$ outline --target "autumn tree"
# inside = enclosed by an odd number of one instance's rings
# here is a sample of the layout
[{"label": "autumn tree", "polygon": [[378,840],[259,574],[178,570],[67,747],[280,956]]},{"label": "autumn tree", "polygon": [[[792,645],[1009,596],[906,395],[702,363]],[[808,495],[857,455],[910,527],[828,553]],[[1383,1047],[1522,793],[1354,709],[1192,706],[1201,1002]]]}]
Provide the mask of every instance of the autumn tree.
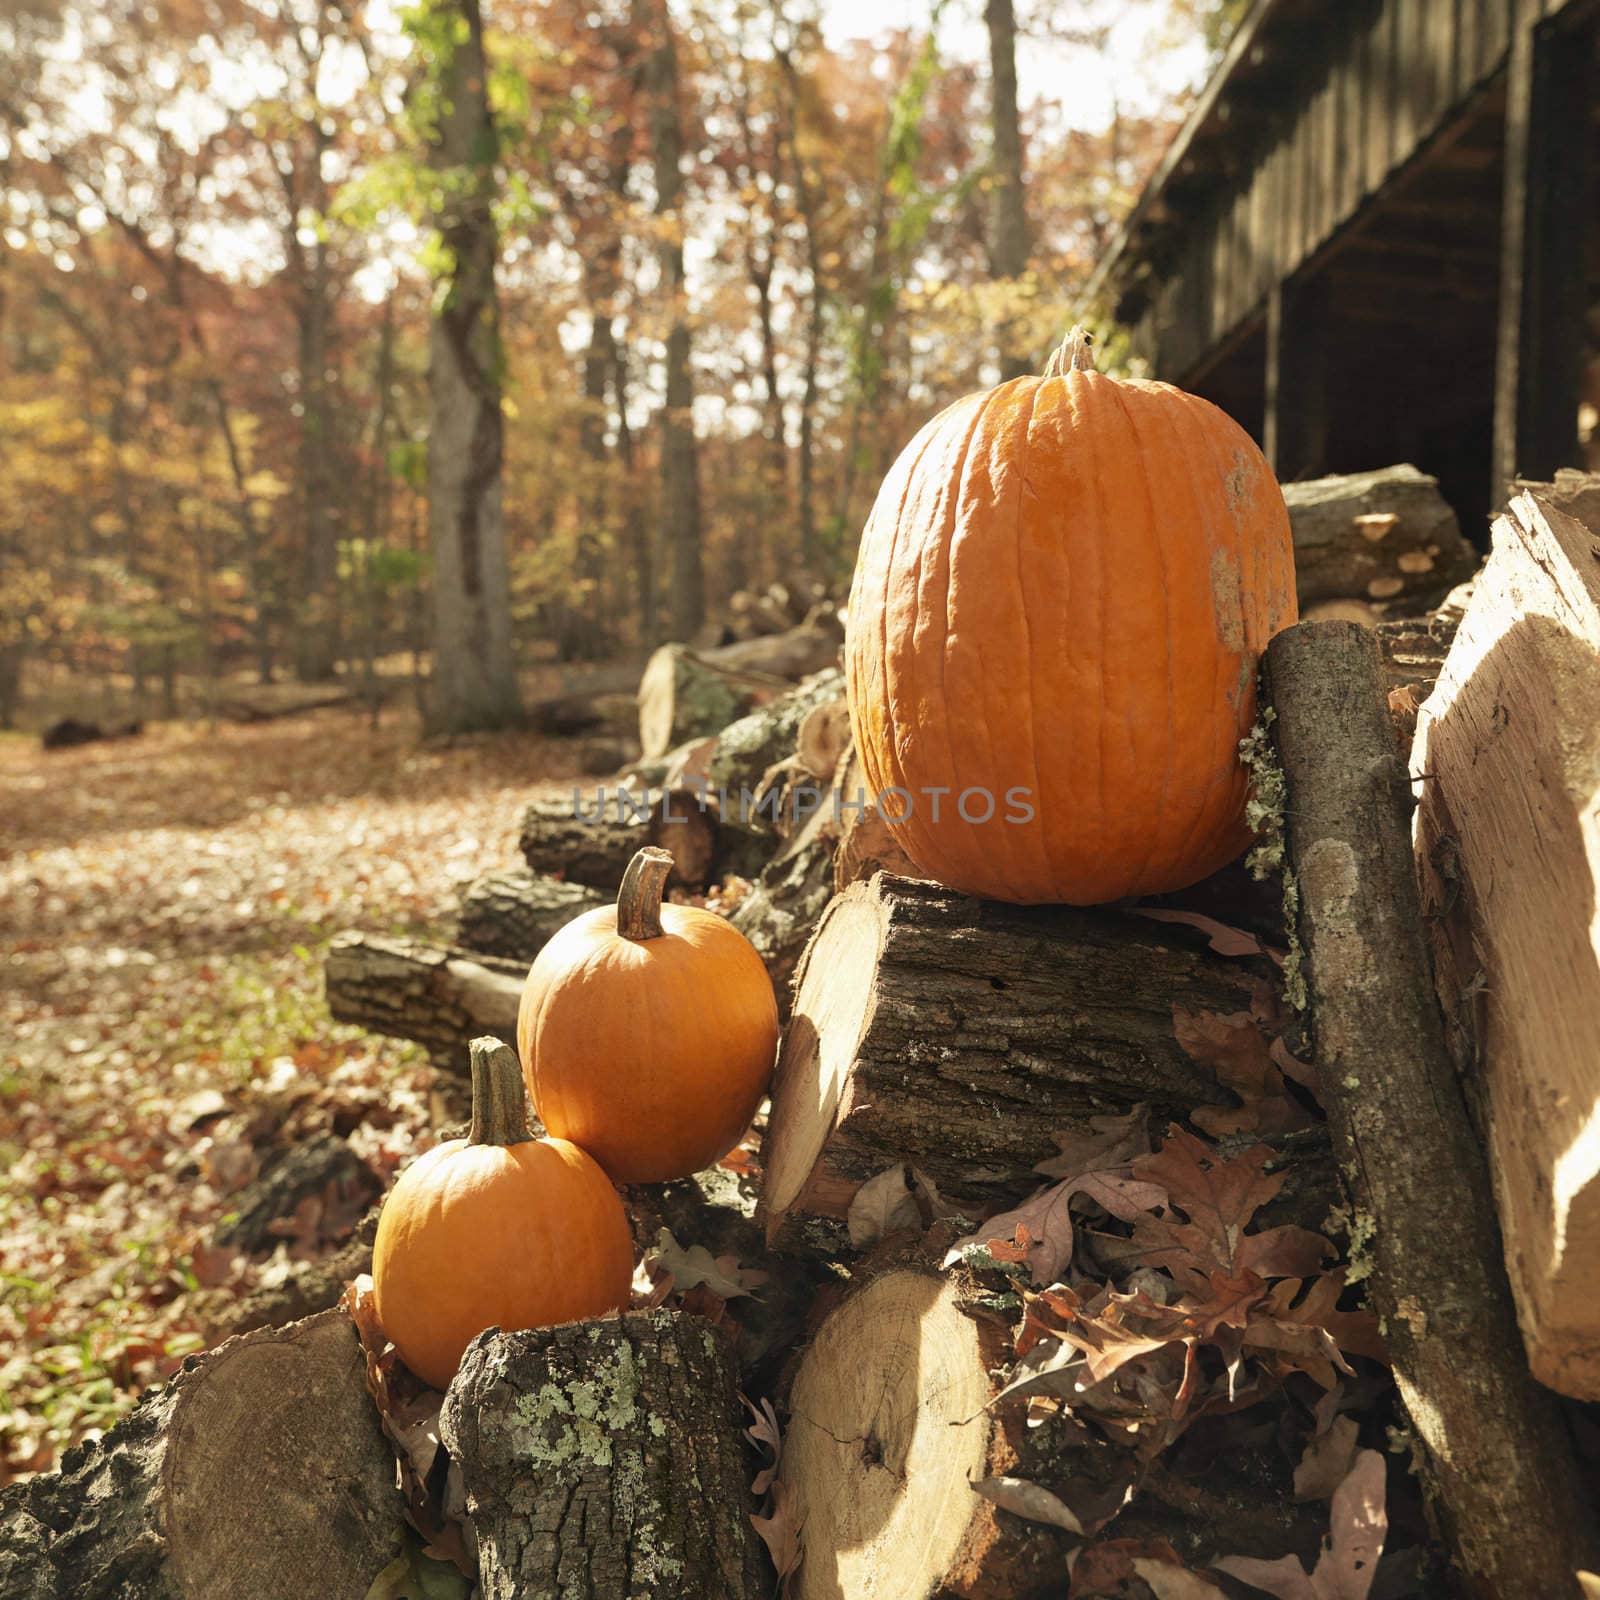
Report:
[{"label": "autumn tree", "polygon": [[499,137],[490,111],[483,21],[478,0],[431,0],[409,24],[426,71],[415,91],[414,111],[428,152],[438,244],[440,286],[430,332],[428,471],[430,549],[433,557],[432,719],[440,729],[455,732],[503,725],[519,714],[502,509],[502,372],[496,288],[498,236],[493,210]]},{"label": "autumn tree", "polygon": [[[992,160],[991,189],[992,216],[989,234],[989,264],[993,276],[1002,280],[1020,280],[1028,266],[1029,237],[1024,198],[1022,141],[1018,109],[1015,53],[1016,25],[1013,0],[986,0],[985,17],[988,36],[991,91]],[[1029,369],[1026,352],[1011,348],[1011,326],[1003,323],[1001,330],[1000,375],[1004,380],[1020,376]]]},{"label": "autumn tree", "polygon": [[634,25],[645,43],[639,72],[649,125],[655,199],[659,288],[667,319],[665,343],[665,389],[661,420],[661,471],[662,535],[670,563],[669,619],[674,636],[686,640],[697,633],[705,613],[697,449],[694,425],[694,392],[682,222],[684,137],[677,44],[667,0],[633,0]]}]

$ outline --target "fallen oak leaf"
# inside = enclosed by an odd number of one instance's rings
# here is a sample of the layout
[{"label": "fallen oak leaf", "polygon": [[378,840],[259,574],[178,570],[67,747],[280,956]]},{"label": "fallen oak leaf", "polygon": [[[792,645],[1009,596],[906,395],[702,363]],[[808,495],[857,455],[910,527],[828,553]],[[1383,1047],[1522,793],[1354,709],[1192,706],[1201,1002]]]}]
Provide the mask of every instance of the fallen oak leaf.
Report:
[{"label": "fallen oak leaf", "polygon": [[1075,1511],[1054,1493],[1031,1481],[1009,1476],[994,1476],[979,1480],[969,1480],[974,1491],[1000,1508],[1027,1520],[1056,1526],[1078,1536],[1085,1536],[1085,1528]]},{"label": "fallen oak leaf", "polygon": [[862,1184],[851,1201],[847,1214],[847,1226],[851,1243],[856,1249],[867,1249],[895,1232],[922,1232],[943,1210],[943,1203],[934,1184],[914,1167],[902,1162],[885,1169]]},{"label": "fallen oak leaf", "polygon": [[1051,1135],[1059,1154],[1035,1165],[1034,1171],[1045,1176],[1066,1180],[1090,1172],[1125,1168],[1133,1161],[1150,1153],[1147,1106],[1137,1105],[1121,1116],[1107,1114],[1090,1116],[1087,1130],[1054,1130]]},{"label": "fallen oak leaf", "polygon": [[[1359,1428],[1354,1419],[1342,1415],[1333,1417],[1327,1427],[1310,1437],[1293,1475],[1294,1498],[1301,1502],[1329,1499],[1347,1475],[1353,1462],[1358,1440]],[[1319,1403],[1318,1410],[1327,1402],[1337,1400],[1337,1391],[1329,1391]]]},{"label": "fallen oak leaf", "polygon": [[1256,936],[1201,913],[1167,908],[1132,907],[1133,914],[1152,920],[1191,926],[1206,934],[1212,951],[1224,956],[1234,957],[1262,955],[1271,953]]},{"label": "fallen oak leaf", "polygon": [[703,1285],[723,1300],[751,1295],[751,1291],[740,1281],[736,1271],[730,1274],[704,1246],[696,1245],[685,1248],[679,1244],[669,1228],[659,1229],[656,1245],[646,1254],[651,1266],[663,1270],[672,1276],[675,1291],[681,1294]]},{"label": "fallen oak leaf", "polygon": [[1246,1132],[1281,1133],[1308,1127],[1311,1120],[1304,1109],[1287,1094],[1283,1076],[1254,1018],[1246,1011],[1226,1015],[1207,1011],[1190,1012],[1175,1004],[1172,1008],[1175,1037],[1188,1056],[1213,1071],[1219,1084],[1236,1095],[1242,1104],[1238,1108],[1202,1107],[1193,1112],[1192,1120],[1213,1138]]},{"label": "fallen oak leaf", "polygon": [[1112,1169],[1079,1173],[1037,1193],[1017,1207],[989,1219],[978,1230],[953,1244],[942,1261],[945,1268],[980,1251],[996,1261],[1025,1261],[1034,1282],[1043,1286],[1058,1281],[1072,1257],[1075,1237],[1070,1201],[1081,1193],[1121,1220],[1132,1221],[1166,1198],[1159,1184],[1126,1176]]},{"label": "fallen oak leaf", "polygon": [[1228,1557],[1213,1563],[1217,1569],[1281,1600],[1367,1600],[1388,1531],[1385,1507],[1386,1469],[1383,1457],[1377,1450],[1362,1450],[1334,1495],[1330,1514],[1330,1531],[1314,1571],[1308,1574],[1294,1555],[1271,1562],[1247,1557]]},{"label": "fallen oak leaf", "polygon": [[797,1513],[792,1489],[783,1479],[775,1479],[771,1485],[772,1511],[766,1516],[752,1514],[750,1520],[769,1551],[780,1585],[780,1595],[787,1592],[787,1578],[799,1567],[803,1554],[801,1540],[803,1520]]}]

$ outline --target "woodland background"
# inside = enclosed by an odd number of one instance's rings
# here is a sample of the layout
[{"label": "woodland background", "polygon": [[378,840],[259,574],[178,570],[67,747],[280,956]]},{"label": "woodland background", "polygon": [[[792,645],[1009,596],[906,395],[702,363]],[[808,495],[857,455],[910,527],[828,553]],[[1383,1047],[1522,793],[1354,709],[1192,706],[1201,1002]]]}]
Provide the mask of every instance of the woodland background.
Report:
[{"label": "woodland background", "polygon": [[[497,511],[483,505],[485,541],[503,514],[511,651],[518,665],[603,656],[693,634],[733,591],[805,575],[842,590],[880,475],[922,421],[957,396],[1037,364],[1074,310],[1083,280],[1177,123],[1173,61],[1205,70],[1242,0],[942,0],[870,40],[848,39],[852,8],[801,0],[496,0],[426,0],[409,10],[355,0],[15,0],[0,18],[0,464],[0,726],[16,723],[30,685],[81,714],[163,716],[207,707],[228,675],[318,681],[449,643],[431,592],[441,528],[428,523],[430,405],[457,418],[480,387],[504,434],[480,465],[503,476]],[[1014,58],[1070,44],[1079,67],[1019,111]],[[429,350],[451,315],[477,328],[476,365],[452,374]],[[505,691],[492,707],[432,706],[441,727],[500,722],[515,709]]]},{"label": "woodland background", "polygon": [[[350,0],[9,0],[0,21],[0,724],[0,798],[0,1480],[50,1468],[68,1443],[101,1432],[188,1353],[226,1334],[246,1296],[329,1249],[353,1220],[315,1202],[253,1249],[229,1239],[238,1197],[283,1148],[334,1134],[386,1179],[435,1136],[430,1071],[420,1048],[330,1022],[321,994],[321,945],[342,926],[439,938],[464,882],[515,857],[516,821],[533,785],[575,781],[572,747],[521,729],[425,744],[418,727],[515,719],[515,701],[453,719],[439,703],[428,443],[434,414],[499,417],[502,486],[479,505],[502,516],[512,684],[693,632],[739,588],[806,576],[841,594],[881,472],[926,417],[962,393],[1040,360],[1072,312],[1091,263],[1130,204],[1242,5],[1204,0],[951,0],[888,31],[803,0],[606,0],[592,8],[498,0],[483,26],[485,119],[454,152],[449,76],[476,35],[471,0],[430,0],[408,11]],[[360,681],[416,676],[425,705],[234,724],[207,715],[255,680]],[[450,390],[431,354],[469,265],[498,292],[498,337],[480,341],[477,391]],[[42,755],[32,734],[58,716],[145,719],[144,736]],[[1066,42],[1079,67],[1021,105],[1006,69]]]}]

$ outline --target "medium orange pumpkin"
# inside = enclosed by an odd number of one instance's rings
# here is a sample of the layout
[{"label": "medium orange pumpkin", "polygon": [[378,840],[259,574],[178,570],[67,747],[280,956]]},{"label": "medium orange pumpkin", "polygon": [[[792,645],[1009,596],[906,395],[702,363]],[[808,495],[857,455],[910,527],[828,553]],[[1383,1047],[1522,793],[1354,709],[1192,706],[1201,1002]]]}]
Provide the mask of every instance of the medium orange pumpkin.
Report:
[{"label": "medium orange pumpkin", "polygon": [[534,1139],[527,1128],[523,1078],[513,1052],[495,1039],[472,1042],[473,1114],[468,1138],[444,1142],[402,1172],[381,1211],[373,1252],[374,1301],[378,1320],[408,1366],[436,1389],[448,1387],[468,1343],[485,1328],[526,1329],[599,1315],[626,1306],[631,1288],[634,1246],[620,1198],[600,1167],[584,1151],[561,1139]]},{"label": "medium orange pumpkin", "polygon": [[1245,431],[1212,404],[1164,383],[1116,379],[1091,370],[1087,335],[1076,328],[1040,377],[1023,377],[960,401],[932,420],[904,450],[883,484],[862,538],[849,607],[846,653],[850,721],[866,778],[899,847],[932,879],[977,895],[1020,903],[1093,903],[1185,887],[1224,865],[1245,847],[1247,782],[1237,748],[1255,720],[1257,663],[1268,638],[1297,618],[1290,528],[1281,492],[1266,461]]},{"label": "medium orange pumpkin", "polygon": [[728,921],[704,909],[660,903],[673,858],[666,851],[648,846],[632,858],[615,905],[591,910],[563,928],[541,951],[528,973],[519,1010],[518,1043],[529,1092],[548,1131],[581,1145],[619,1182],[663,1181],[701,1170],[726,1153],[744,1134],[771,1077],[779,1024],[772,984],[756,951]]}]

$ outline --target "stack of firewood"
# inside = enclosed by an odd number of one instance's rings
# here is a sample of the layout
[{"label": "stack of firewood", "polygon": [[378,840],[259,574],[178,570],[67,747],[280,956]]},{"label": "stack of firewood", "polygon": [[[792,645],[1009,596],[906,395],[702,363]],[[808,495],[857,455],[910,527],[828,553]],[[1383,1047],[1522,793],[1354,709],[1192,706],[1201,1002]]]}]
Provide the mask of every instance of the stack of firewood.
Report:
[{"label": "stack of firewood", "polygon": [[[427,1043],[441,1067],[460,1073],[472,1036],[512,1037],[526,967],[561,925],[612,896],[640,844],[672,851],[678,892],[720,905],[763,955],[787,1020],[760,1144],[698,1179],[625,1195],[656,1290],[623,1318],[475,1340],[447,1397],[405,1434],[412,1525],[448,1508],[474,1534],[481,1593],[754,1597],[771,1589],[759,1529],[796,1599],[1064,1594],[1072,1552],[1112,1517],[1144,1554],[1119,1554],[1154,1593],[1222,1594],[1194,1572],[1163,1578],[1158,1547],[1213,1561],[1221,1519],[1244,1567],[1317,1542],[1327,1517],[1258,1479],[1179,1484],[1150,1452],[1111,1450],[1117,1417],[1058,1404],[1071,1327],[1091,1343],[1124,1316],[1166,1328],[1163,1279],[1113,1226],[1092,1236],[1130,1290],[1099,1305],[1026,1287],[1037,1232],[960,1233],[1031,1197],[1074,1139],[1104,1150],[1110,1206],[1154,1172],[1147,1134],[1174,1125],[1210,1130],[1212,1170],[1253,1173],[1262,1228],[1305,1256],[1308,1283],[1336,1207],[1385,1331],[1387,1352],[1328,1274],[1322,1326],[1346,1337],[1282,1359],[1306,1372],[1385,1352],[1398,1378],[1435,1527],[1470,1592],[1522,1598],[1568,1592],[1587,1557],[1588,1518],[1558,1402],[1529,1376],[1594,1400],[1600,1305],[1587,1259],[1600,962],[1594,946],[1596,715],[1600,715],[1600,490],[1567,482],[1515,501],[1476,594],[1419,614],[1403,604],[1370,631],[1338,619],[1290,628],[1268,650],[1257,776],[1267,851],[1289,894],[1233,868],[1191,891],[1135,907],[1014,907],[976,900],[920,879],[872,808],[850,738],[834,618],[652,659],[639,695],[643,758],[596,790],[532,800],[522,822],[521,859],[470,886],[450,946],[345,934],[330,949],[326,981],[334,1015]],[[0,1546],[0,1578],[53,1562],[38,1594],[83,1593],[84,1560],[203,1595],[222,1523],[192,1484],[238,1466],[190,1442],[200,1427],[271,1443],[350,1496],[326,1515],[348,1530],[343,1558],[289,1540],[291,1483],[260,1461],[247,1493],[262,1510],[246,1573],[264,1594],[313,1569],[322,1593],[352,1595],[397,1546],[396,1507],[373,1487],[385,1446],[312,1383],[348,1386],[354,1350],[315,1318],[212,1354],[67,1472],[80,1498],[121,1474],[124,1515],[100,1536],[74,1522],[62,1488],[33,1491],[34,1530]],[[1341,537],[1362,605],[1386,605],[1464,577],[1460,535],[1408,507],[1427,500],[1408,476],[1400,510],[1385,510],[1373,479],[1316,487],[1314,582],[1327,584]],[[1315,1068],[1275,1053],[1273,1116],[1193,1039],[1197,1017],[1242,1033],[1300,1010],[1290,1032]],[[758,1516],[742,1473],[740,1389],[788,1410],[782,1449],[771,1408],[756,1413]],[[1410,834],[1413,786],[1422,790],[1423,919]],[[1280,1067],[1313,1088],[1326,1120],[1283,1083]],[[1118,1479],[1109,1457],[1142,1462],[1137,1478]],[[1010,1333],[1024,1304],[1030,1355]]]}]

